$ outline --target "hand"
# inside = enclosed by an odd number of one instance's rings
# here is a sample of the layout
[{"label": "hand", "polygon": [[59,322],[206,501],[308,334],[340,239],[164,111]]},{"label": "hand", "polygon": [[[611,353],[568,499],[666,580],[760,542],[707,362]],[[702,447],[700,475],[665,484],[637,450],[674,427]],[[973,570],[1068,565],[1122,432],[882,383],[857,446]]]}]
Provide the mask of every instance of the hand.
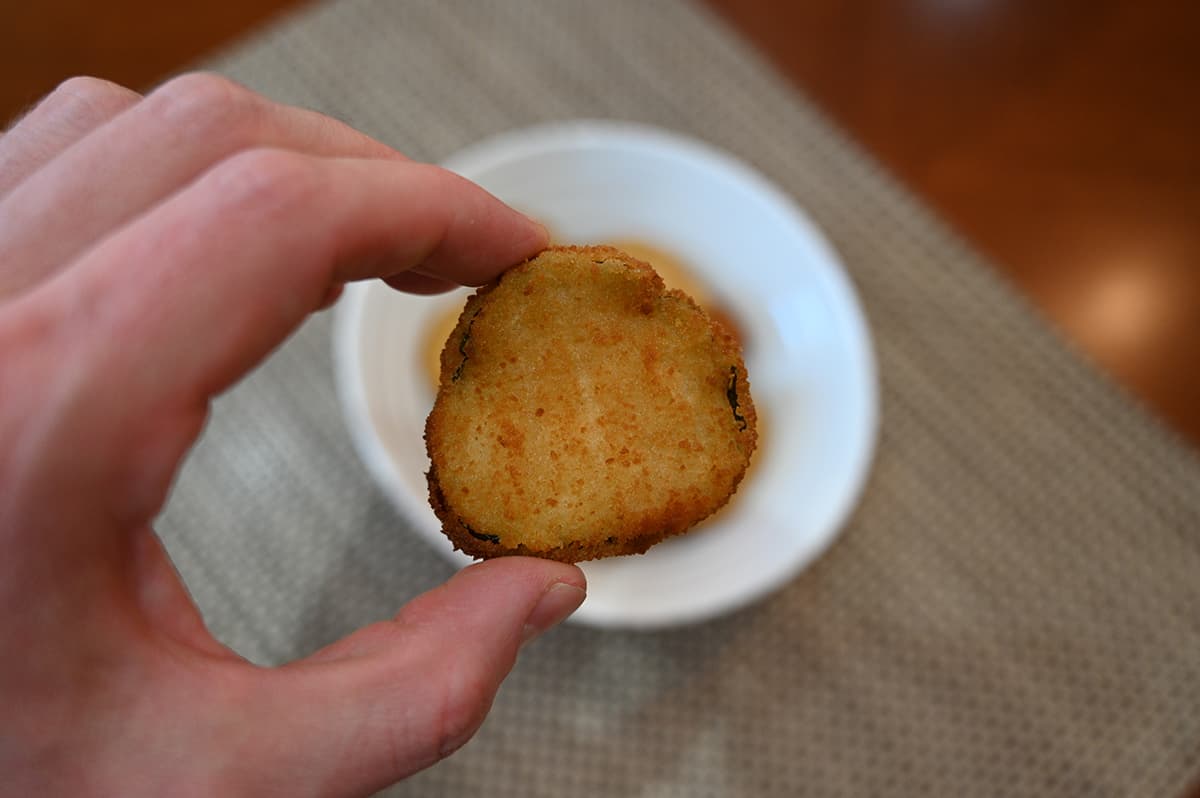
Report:
[{"label": "hand", "polygon": [[372,624],[303,660],[273,670],[252,666],[212,638],[151,528],[181,460],[203,426],[210,401],[269,353],[309,314],[333,300],[345,281],[381,276],[397,288],[420,292],[482,282],[547,245],[545,230],[462,178],[414,161],[327,117],[278,105],[218,77],[190,74],[144,97],[103,81],[77,78],[64,84],[0,138],[0,652],[0,769],[4,791],[17,795],[357,795],[375,790],[437,761],[463,744],[480,724],[523,642],[569,615],[584,598],[584,576],[573,566],[518,557],[475,565],[404,607],[393,620]]}]

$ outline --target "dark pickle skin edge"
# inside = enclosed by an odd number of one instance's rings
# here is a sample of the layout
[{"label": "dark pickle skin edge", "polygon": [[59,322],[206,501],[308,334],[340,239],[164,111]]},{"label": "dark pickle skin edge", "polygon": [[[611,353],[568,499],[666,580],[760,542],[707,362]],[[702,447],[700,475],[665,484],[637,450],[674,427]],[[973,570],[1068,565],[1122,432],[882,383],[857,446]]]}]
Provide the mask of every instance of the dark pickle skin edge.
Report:
[{"label": "dark pickle skin edge", "polygon": [[451,382],[457,382],[460,378],[468,358],[466,347],[469,341],[471,334],[473,325],[481,310],[477,309],[470,319],[459,343],[458,350],[462,357],[460,362],[451,376]]},{"label": "dark pickle skin edge", "polygon": [[727,400],[731,407],[734,419],[738,422],[739,430],[743,431],[747,429],[748,424],[746,418],[739,413],[740,408],[737,396],[737,382],[738,376],[736,366],[731,366],[729,379],[726,392]]},{"label": "dark pickle skin edge", "polygon": [[492,543],[498,544],[502,541],[498,535],[481,533],[477,532],[469,525],[463,522],[461,518],[459,520],[465,530],[473,537],[479,540]]}]

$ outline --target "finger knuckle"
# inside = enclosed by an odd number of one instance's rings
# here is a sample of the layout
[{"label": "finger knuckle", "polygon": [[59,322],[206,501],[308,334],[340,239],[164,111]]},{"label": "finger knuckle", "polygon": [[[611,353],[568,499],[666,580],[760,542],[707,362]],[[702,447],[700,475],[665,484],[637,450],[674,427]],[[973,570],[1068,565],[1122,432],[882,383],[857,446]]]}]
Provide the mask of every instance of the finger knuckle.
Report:
[{"label": "finger knuckle", "polygon": [[437,750],[432,754],[437,758],[444,758],[465,745],[480,727],[491,704],[493,695],[489,683],[482,674],[470,669],[457,673],[457,678],[448,681],[442,692],[435,739]]},{"label": "finger knuckle", "polygon": [[138,100],[138,94],[118,84],[103,79],[87,76],[75,76],[62,81],[44,101],[46,105],[57,113],[73,118],[93,120],[105,119],[123,110]]},{"label": "finger knuckle", "polygon": [[148,98],[151,110],[171,125],[188,131],[189,135],[236,137],[250,135],[262,121],[264,102],[261,97],[238,83],[213,73],[197,72],[173,78],[154,91]]},{"label": "finger knuckle", "polygon": [[37,419],[53,411],[44,400],[56,377],[55,366],[61,366],[64,354],[61,318],[54,304],[45,300],[18,300],[9,301],[0,314],[0,394],[4,398],[5,414],[0,414],[0,483],[4,482],[3,465],[6,459],[20,449],[16,442],[26,433],[38,427]]},{"label": "finger knuckle", "polygon": [[245,150],[227,159],[215,169],[212,176],[213,188],[221,199],[221,204],[238,212],[252,211],[257,214],[284,212],[312,199],[319,190],[320,174],[314,159],[291,151],[262,148]]}]

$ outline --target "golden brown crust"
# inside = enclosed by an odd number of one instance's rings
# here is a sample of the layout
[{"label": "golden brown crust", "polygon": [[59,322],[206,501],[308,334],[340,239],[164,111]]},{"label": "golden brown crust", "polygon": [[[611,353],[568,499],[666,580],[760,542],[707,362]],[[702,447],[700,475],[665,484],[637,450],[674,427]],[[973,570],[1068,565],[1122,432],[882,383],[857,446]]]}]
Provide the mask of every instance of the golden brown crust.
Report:
[{"label": "golden brown crust", "polygon": [[555,247],[510,270],[469,299],[442,353],[439,393],[426,425],[431,505],[456,548],[476,557],[530,555],[571,562],[643,551],[669,535],[682,533],[726,503],[742,478],[756,444],[756,415],[739,349],[732,335],[680,291],[667,291],[652,267],[610,247]]}]

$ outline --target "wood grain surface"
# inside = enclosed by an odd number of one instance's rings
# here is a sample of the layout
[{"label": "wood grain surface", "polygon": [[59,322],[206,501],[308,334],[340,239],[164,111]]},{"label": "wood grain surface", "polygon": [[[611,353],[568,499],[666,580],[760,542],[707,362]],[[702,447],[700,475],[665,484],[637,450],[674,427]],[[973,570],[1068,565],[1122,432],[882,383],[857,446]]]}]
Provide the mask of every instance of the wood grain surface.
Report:
[{"label": "wood grain surface", "polygon": [[[1200,439],[1200,4],[1165,0],[706,0],[857,139],[985,253],[1073,342],[1195,445]],[[143,0],[44,0],[40,3],[4,2],[4,47],[0,49],[0,117],[9,118],[71,74],[94,74],[140,89],[298,3],[293,0],[178,0],[172,4]]]}]

